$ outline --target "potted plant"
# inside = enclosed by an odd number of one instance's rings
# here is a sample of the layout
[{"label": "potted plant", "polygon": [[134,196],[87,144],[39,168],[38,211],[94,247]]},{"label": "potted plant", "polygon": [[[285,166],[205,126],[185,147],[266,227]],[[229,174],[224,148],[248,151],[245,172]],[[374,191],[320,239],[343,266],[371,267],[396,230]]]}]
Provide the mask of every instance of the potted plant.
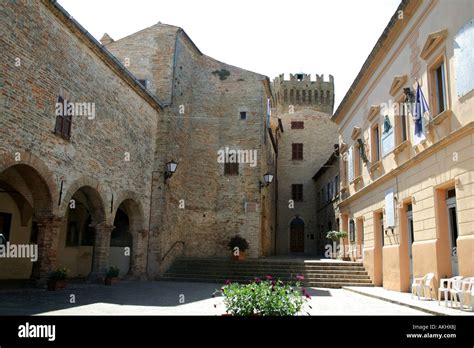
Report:
[{"label": "potted plant", "polygon": [[245,252],[248,248],[249,250],[249,245],[246,239],[238,235],[232,237],[229,242],[228,245],[229,250],[231,250],[232,254],[232,258],[235,260],[240,261],[245,259]]},{"label": "potted plant", "polygon": [[105,281],[105,285],[113,285],[117,283],[118,281],[118,276],[120,271],[119,268],[112,266],[111,266],[107,272],[106,274]]},{"label": "potted plant", "polygon": [[50,273],[48,278],[47,285],[48,290],[53,291],[57,290],[58,289],[64,289],[66,286],[66,282],[68,271],[65,267],[59,267],[57,270]]},{"label": "potted plant", "polygon": [[345,238],[347,235],[348,234],[344,231],[330,231],[326,234],[326,238],[332,241],[333,241],[333,247],[330,249],[332,250],[331,254],[331,258],[335,259],[337,256],[337,245],[339,242],[341,238]]}]

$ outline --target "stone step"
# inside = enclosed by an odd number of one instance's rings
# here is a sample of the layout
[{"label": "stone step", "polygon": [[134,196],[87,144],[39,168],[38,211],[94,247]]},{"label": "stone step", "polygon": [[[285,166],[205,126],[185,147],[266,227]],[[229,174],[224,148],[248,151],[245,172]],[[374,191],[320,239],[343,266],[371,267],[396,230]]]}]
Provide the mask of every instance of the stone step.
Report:
[{"label": "stone step", "polygon": [[[219,279],[223,281],[230,280],[230,281],[238,279],[239,280],[252,281],[256,278],[252,275],[229,275],[201,274],[184,274],[168,273],[165,277],[181,278],[186,279],[187,277],[191,278],[212,279]],[[303,282],[322,281],[342,281],[365,282],[370,282],[370,278],[368,276],[364,278],[344,277],[325,277],[312,276],[305,278]],[[287,282],[296,282],[295,278],[286,276],[273,278],[276,280],[281,280]]]},{"label": "stone step", "polygon": [[[305,282],[303,285],[307,287],[333,288],[341,288],[345,286],[363,286],[370,287],[375,286],[371,283],[344,282],[338,282],[334,281],[332,282]],[[197,282],[210,283],[223,284],[222,279],[198,278],[178,278],[170,277],[166,276],[159,279],[162,281],[190,282]],[[249,281],[247,280],[242,279],[238,280],[234,280],[234,282],[244,283]]]},{"label": "stone step", "polygon": [[[340,278],[363,279],[369,279],[368,273],[359,274],[337,273],[339,274],[323,273],[308,273],[303,275],[305,279],[322,278]],[[166,275],[173,276],[179,276],[183,277],[191,275],[200,276],[204,276],[209,277],[218,276],[222,274],[221,272],[186,272],[174,270],[170,270]],[[256,272],[252,272],[226,272],[225,274],[228,278],[244,276],[245,277],[265,279],[266,274],[260,274]],[[281,273],[276,273],[274,272],[269,275],[276,279],[281,278],[285,278],[289,279],[296,280],[297,274]]]},{"label": "stone step", "polygon": [[276,268],[255,268],[247,267],[243,268],[239,267],[196,267],[188,266],[186,267],[178,265],[173,265],[170,269],[170,271],[178,271],[213,272],[222,272],[223,270],[227,271],[242,272],[258,272],[262,274],[266,274],[270,275],[278,273],[302,274],[317,273],[341,273],[360,274],[364,274],[366,273],[365,269],[361,267],[356,269],[342,269],[326,268],[322,267],[317,269],[298,269]]},{"label": "stone step", "polygon": [[177,260],[174,264],[180,264],[196,266],[196,265],[205,266],[222,267],[235,266],[244,267],[248,266],[253,267],[295,267],[299,268],[304,267],[345,267],[349,268],[356,267],[363,267],[363,264],[358,262],[347,262],[335,263],[337,262],[324,263],[320,262],[316,263],[292,263],[284,262],[286,263],[266,262],[257,262],[224,260],[211,262],[207,261],[203,261]]}]

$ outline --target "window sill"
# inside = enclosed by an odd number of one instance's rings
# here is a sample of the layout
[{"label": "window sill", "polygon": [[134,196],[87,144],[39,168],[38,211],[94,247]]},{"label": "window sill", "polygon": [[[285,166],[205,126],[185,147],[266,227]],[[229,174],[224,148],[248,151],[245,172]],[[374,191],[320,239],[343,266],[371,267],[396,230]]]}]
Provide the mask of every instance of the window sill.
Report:
[{"label": "window sill", "polygon": [[358,176],[351,181],[350,184],[354,184],[355,185],[361,182],[362,180],[362,176],[360,175]]},{"label": "window sill", "polygon": [[407,141],[409,140],[406,140],[402,142],[392,151],[396,154],[400,153],[406,148],[407,148],[409,142]]},{"label": "window sill", "polygon": [[441,113],[436,116],[429,121],[428,126],[428,127],[441,124],[444,120],[451,116],[452,112],[450,109],[446,109]]},{"label": "window sill", "polygon": [[382,164],[381,160],[378,160],[378,161],[372,164],[369,168],[369,172],[372,173],[378,169],[381,165]]}]

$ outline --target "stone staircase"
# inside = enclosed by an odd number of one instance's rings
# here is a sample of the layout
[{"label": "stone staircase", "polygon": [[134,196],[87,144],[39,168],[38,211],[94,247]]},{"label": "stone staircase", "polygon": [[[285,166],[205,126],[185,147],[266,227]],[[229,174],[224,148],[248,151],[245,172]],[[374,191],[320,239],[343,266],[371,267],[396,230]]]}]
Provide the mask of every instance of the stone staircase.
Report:
[{"label": "stone staircase", "polygon": [[169,281],[178,281],[224,283],[227,279],[233,282],[248,282],[258,278],[265,279],[266,274],[283,281],[295,281],[297,275],[304,275],[304,286],[330,288],[340,288],[344,286],[374,286],[361,262],[352,262],[325,260],[308,261],[293,259],[251,259],[243,261],[234,261],[229,259],[215,258],[178,258],[160,280]]}]

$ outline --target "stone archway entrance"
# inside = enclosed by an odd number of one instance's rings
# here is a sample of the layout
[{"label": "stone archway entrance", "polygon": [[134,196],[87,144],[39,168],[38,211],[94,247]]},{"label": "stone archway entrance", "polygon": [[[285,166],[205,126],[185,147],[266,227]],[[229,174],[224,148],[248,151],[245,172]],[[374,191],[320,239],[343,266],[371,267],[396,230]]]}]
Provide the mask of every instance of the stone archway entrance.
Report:
[{"label": "stone archway entrance", "polygon": [[56,266],[57,238],[60,220],[52,215],[52,196],[50,187],[44,177],[32,166],[23,163],[10,166],[0,173],[0,232],[3,236],[2,242],[14,247],[27,247],[32,257],[0,257],[0,279],[27,279],[31,277],[35,279],[46,276],[48,272]]},{"label": "stone archway entrance", "polygon": [[114,220],[114,229],[111,236],[110,244],[109,265],[120,268],[120,277],[128,276],[136,278],[144,275],[146,262],[146,239],[143,227],[143,213],[140,205],[135,199],[127,198],[121,202],[117,209]]},{"label": "stone archway entrance", "polygon": [[303,220],[297,217],[297,218],[293,219],[290,224],[290,252],[295,253],[303,253],[304,251],[304,240],[305,236],[304,231],[304,227],[305,225]]},{"label": "stone archway entrance", "polygon": [[98,192],[93,188],[89,186],[83,186],[74,192],[74,193],[67,203],[68,205],[65,216],[65,222],[62,226],[59,241],[59,264],[68,268],[70,272],[69,277],[86,278],[94,271],[94,265],[98,256],[99,248],[97,248],[98,233],[100,233],[98,227],[105,219],[103,204],[102,200]]}]

